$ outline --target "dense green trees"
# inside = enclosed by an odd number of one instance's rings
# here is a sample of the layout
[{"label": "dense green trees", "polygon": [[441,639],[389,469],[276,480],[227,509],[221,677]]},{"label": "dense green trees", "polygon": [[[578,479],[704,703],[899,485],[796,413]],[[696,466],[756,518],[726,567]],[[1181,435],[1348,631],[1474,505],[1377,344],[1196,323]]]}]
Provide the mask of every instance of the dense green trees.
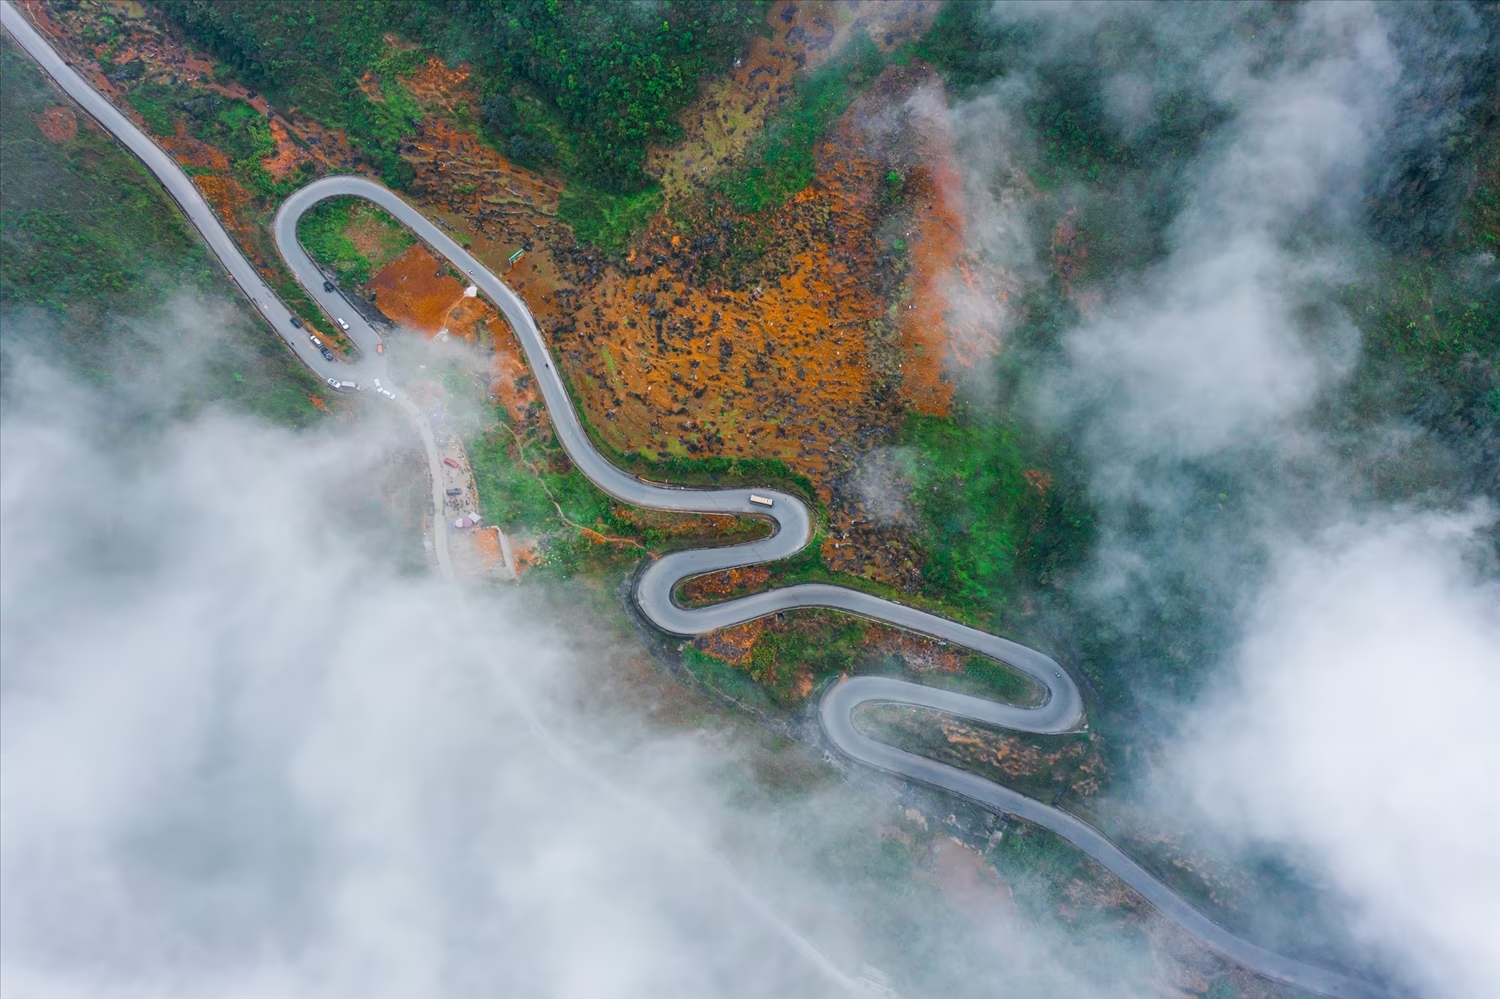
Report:
[{"label": "dense green trees", "polygon": [[[36,115],[63,103],[32,61],[7,37],[0,37],[0,172],[0,326],[9,345],[28,349],[99,385],[121,385],[139,398],[175,399],[186,410],[210,405],[239,407],[280,423],[305,426],[319,416],[308,397],[320,387],[241,299],[224,296],[224,275],[184,217],[142,165],[98,128],[83,123],[75,136],[60,140],[42,135]],[[184,384],[179,367],[157,363],[163,352],[182,345],[204,359]]]},{"label": "dense green trees", "polygon": [[372,100],[359,85],[365,73],[388,66],[388,47],[383,36],[403,5],[379,0],[328,3],[323,0],[283,0],[277,3],[231,0],[161,0],[157,5],[195,43],[232,68],[245,84],[262,92],[280,109],[295,107],[333,127],[342,128],[354,149],[374,165],[388,184],[400,188],[410,181],[412,170],[399,156],[400,139],[410,131],[415,109],[407,99]]},{"label": "dense green trees", "polygon": [[[473,55],[476,67],[495,82],[510,80],[527,84],[558,110],[571,133],[580,172],[593,184],[610,191],[634,191],[646,185],[643,169],[646,144],[677,137],[677,113],[694,95],[703,73],[725,70],[742,48],[749,33],[765,16],[760,0],[667,0],[654,4],[562,3],[557,0],[459,0],[450,4],[413,4],[408,10],[409,21],[420,24],[424,7],[438,9],[477,41]],[[498,122],[504,131],[514,135],[514,123]]]},{"label": "dense green trees", "polygon": [[[403,185],[411,174],[397,152],[401,137],[410,131],[413,108],[399,99],[382,73],[401,69],[384,36],[393,31],[452,61],[470,61],[485,99],[479,117],[504,150],[524,162],[560,162],[591,184],[609,192],[636,192],[650,185],[642,170],[647,144],[675,137],[677,112],[695,95],[702,74],[727,68],[764,14],[763,0],[664,0],[656,4],[561,3],[556,0],[279,0],[157,0],[170,20],[280,107],[295,106],[330,125],[343,128],[355,148],[374,163],[389,184]],[[517,110],[518,97],[540,101],[565,132],[550,136]],[[386,99],[373,99],[359,84],[373,71]]]},{"label": "dense green trees", "polygon": [[1004,613],[1016,597],[1046,583],[1050,576],[1073,566],[1091,540],[1092,516],[1074,481],[1062,475],[1062,455],[1045,449],[1016,423],[961,404],[946,418],[911,415],[899,438],[913,457],[905,470],[911,485],[911,505],[919,520],[926,596],[960,606]]}]

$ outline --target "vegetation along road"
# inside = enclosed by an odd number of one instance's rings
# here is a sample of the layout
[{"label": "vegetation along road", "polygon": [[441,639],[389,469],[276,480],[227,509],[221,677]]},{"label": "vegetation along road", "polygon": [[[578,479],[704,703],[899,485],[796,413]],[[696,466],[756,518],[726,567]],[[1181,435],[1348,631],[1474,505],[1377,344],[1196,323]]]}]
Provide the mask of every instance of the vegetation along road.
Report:
[{"label": "vegetation along road", "polygon": [[[1212,949],[1254,972],[1330,997],[1363,997],[1383,994],[1368,983],[1264,949],[1225,930],[1126,855],[1103,834],[1075,816],[967,772],[895,748],[860,733],[852,718],[858,705],[875,702],[917,706],[1025,732],[1061,734],[1083,725],[1082,698],[1075,682],[1052,658],[1027,647],[882,598],[828,584],[792,585],[699,608],[685,608],[672,597],[677,584],[692,576],[787,558],[802,549],[812,537],[810,511],[797,497],[770,490],[683,488],[645,481],[611,464],[590,442],[528,307],[508,286],[399,196],[371,180],[350,176],[327,177],[304,186],[285,201],[273,222],[276,245],[300,283],[363,352],[354,365],[328,358],[292,320],[292,314],[251,266],[180,166],[72,69],[9,2],[0,0],[0,22],[59,85],[147,166],[180,205],[239,287],[303,362],[334,388],[352,381],[372,386],[377,377],[417,425],[428,454],[436,510],[442,509],[440,468],[431,430],[415,407],[390,385],[377,333],[326,280],[296,238],[297,219],[316,204],[331,197],[354,196],[372,201],[408,227],[457,268],[503,311],[523,346],[559,438],[571,459],[595,485],[621,502],[668,511],[762,517],[775,524],[772,535],[746,544],[672,553],[654,561],[638,578],[634,597],[644,615],[661,630],[683,636],[698,635],[795,608],[832,608],[935,637],[1000,660],[1033,677],[1047,690],[1041,705],[1024,708],[890,678],[856,677],[834,684],[821,699],[820,716],[824,733],[834,747],[860,763],[928,784],[1056,832],[1132,887]],[[434,532],[440,566],[451,577],[444,529],[437,523]]]}]

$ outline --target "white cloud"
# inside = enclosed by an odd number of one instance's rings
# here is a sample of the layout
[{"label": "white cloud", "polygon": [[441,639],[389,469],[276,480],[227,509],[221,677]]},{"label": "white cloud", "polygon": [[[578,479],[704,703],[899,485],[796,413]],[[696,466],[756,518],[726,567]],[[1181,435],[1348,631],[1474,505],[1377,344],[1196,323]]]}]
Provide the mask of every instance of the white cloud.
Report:
[{"label": "white cloud", "polygon": [[1309,322],[1304,308],[1344,270],[1340,247],[1324,240],[1296,250],[1287,244],[1295,228],[1313,215],[1344,222],[1357,205],[1361,168],[1371,151],[1395,74],[1384,22],[1367,6],[1310,8],[1298,29],[1280,37],[1293,51],[1276,53],[1277,66],[1253,75],[1240,68],[1249,59],[1237,48],[1207,53],[1202,71],[1235,114],[1223,135],[1210,142],[1191,174],[1183,212],[1172,222],[1169,257],[1064,339],[1069,363],[1049,385],[1042,402],[1054,416],[1094,403],[1106,407],[1110,417],[1093,428],[1097,449],[1128,463],[1149,455],[1194,459],[1246,444],[1257,446],[1264,435],[1283,431],[1313,403],[1322,389],[1348,371],[1357,347],[1357,334],[1342,315]]},{"label": "white cloud", "polygon": [[1309,858],[1355,906],[1360,933],[1400,960],[1436,995],[1482,995],[1500,981],[1500,872],[1492,855],[1500,834],[1500,788],[1495,781],[1500,739],[1491,716],[1500,699],[1500,583],[1480,578],[1467,560],[1488,517],[1473,511],[1466,514],[1393,514],[1333,528],[1306,544],[1288,543],[1280,552],[1236,654],[1232,678],[1194,708],[1186,735],[1173,752],[1172,774],[1220,825]]},{"label": "white cloud", "polygon": [[[634,713],[672,691],[631,692],[613,672],[629,657],[609,630],[567,616],[577,605],[541,589],[457,591],[424,573],[402,572],[384,553],[400,527],[373,533],[341,512],[398,443],[379,422],[353,421],[298,435],[212,410],[184,422],[138,420],[140,399],[112,400],[55,375],[38,358],[10,353],[0,437],[0,692],[0,986],[6,996],[490,996],[827,995],[839,992],[788,939],[801,934],[845,975],[869,961],[904,982],[958,996],[985,993],[998,980],[1015,995],[1093,996],[1128,963],[1136,982],[1152,971],[1123,941],[1094,948],[1097,963],[1082,973],[1057,959],[1058,940],[1013,920],[960,919],[929,892],[838,866],[851,849],[878,856],[882,805],[840,787],[767,796],[749,775],[746,743],[711,731],[655,732]],[[522,690],[573,748],[537,738],[515,693]],[[728,874],[708,848],[734,860]]]},{"label": "white cloud", "polygon": [[[1187,646],[1225,623],[1244,640],[1228,651],[1222,683],[1190,711],[1187,735],[1162,747],[1141,731],[1137,748],[1166,753],[1150,796],[1164,827],[1174,826],[1173,799],[1192,794],[1212,824],[1263,858],[1266,842],[1325,887],[1327,910],[1351,899],[1355,934],[1431,995],[1484,995],[1500,980],[1497,868],[1489,854],[1500,835],[1494,776],[1500,749],[1487,715],[1500,700],[1500,587],[1467,562],[1485,513],[1383,510],[1371,501],[1343,447],[1357,431],[1340,426],[1336,442],[1318,411],[1356,364],[1361,344],[1339,298],[1370,245],[1365,219],[1390,156],[1431,145],[1437,126],[1401,119],[1403,107],[1451,117],[1456,102],[1411,97],[1463,90],[1444,54],[1461,51],[1471,68],[1478,37],[1468,10],[1438,19],[1425,8],[1351,3],[1196,7],[1082,4],[997,7],[997,15],[1035,27],[1014,78],[1054,62],[1100,61],[1105,110],[1129,136],[1145,135],[1173,89],[1209,96],[1228,116],[1184,163],[1148,159],[1141,172],[1162,170],[1181,200],[1156,264],[1100,287],[1085,319],[1061,337],[1062,357],[1032,390],[1042,419],[1082,433],[1098,515],[1100,549],[1078,592],[1124,632],[1211,617]],[[1419,434],[1409,426],[1362,426],[1359,444],[1394,462]],[[1187,708],[1142,688],[1132,718],[1169,719]],[[1217,664],[1206,656],[1159,666],[1161,674],[1209,676]],[[973,142],[977,174],[1005,177],[1008,161]],[[1284,913],[1255,913],[1250,920],[1292,937]],[[956,113],[960,120],[1002,101],[997,90]],[[1157,635],[1156,649],[1179,644],[1175,635]]]},{"label": "white cloud", "polygon": [[[40,409],[9,407],[4,428],[4,653],[0,845],[6,993],[20,995],[496,995],[820,994],[825,985],[704,866],[548,758],[516,713],[512,684],[571,683],[576,652],[556,637],[564,623],[522,607],[518,594],[473,600],[427,577],[400,577],[331,506],[389,444],[348,429],[299,437],[214,413],[122,449],[106,428],[69,425],[69,405],[88,411],[91,399],[54,380]],[[728,762],[723,752],[689,738],[672,768],[638,752],[639,782],[688,781],[706,800],[688,822],[712,837],[725,803],[707,768]],[[824,905],[831,940],[850,933]]]}]

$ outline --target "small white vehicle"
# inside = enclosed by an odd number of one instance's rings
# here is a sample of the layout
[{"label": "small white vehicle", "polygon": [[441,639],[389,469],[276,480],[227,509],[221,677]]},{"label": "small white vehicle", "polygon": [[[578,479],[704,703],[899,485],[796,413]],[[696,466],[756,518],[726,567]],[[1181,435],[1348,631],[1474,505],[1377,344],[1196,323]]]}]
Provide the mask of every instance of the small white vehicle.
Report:
[{"label": "small white vehicle", "polygon": [[309,341],[316,347],[322,348],[323,344],[322,341],[315,335],[309,334]]},{"label": "small white vehicle", "polygon": [[346,332],[350,330],[349,324],[342,318],[337,318],[337,322],[342,329]]},{"label": "small white vehicle", "polygon": [[774,499],[756,494],[749,495],[749,501],[754,504],[760,505],[766,507],[772,507]]}]

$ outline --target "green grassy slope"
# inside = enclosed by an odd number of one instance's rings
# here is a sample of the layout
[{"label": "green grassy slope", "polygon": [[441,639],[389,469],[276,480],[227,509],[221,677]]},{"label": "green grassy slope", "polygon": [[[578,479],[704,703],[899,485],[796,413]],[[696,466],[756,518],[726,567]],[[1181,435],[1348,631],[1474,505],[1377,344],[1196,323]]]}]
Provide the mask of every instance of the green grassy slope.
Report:
[{"label": "green grassy slope", "polygon": [[[136,160],[68,104],[8,36],[0,42],[0,230],[0,307],[6,339],[43,338],[32,344],[94,380],[103,381],[127,369],[135,379],[151,380],[153,355],[212,346],[199,377],[189,386],[187,403],[228,401],[284,423],[303,425],[319,415],[307,397],[319,387],[245,303],[225,296],[225,277],[174,204]],[[38,127],[37,116],[47,109],[66,106],[79,122],[77,135],[60,143],[47,139]]]}]

